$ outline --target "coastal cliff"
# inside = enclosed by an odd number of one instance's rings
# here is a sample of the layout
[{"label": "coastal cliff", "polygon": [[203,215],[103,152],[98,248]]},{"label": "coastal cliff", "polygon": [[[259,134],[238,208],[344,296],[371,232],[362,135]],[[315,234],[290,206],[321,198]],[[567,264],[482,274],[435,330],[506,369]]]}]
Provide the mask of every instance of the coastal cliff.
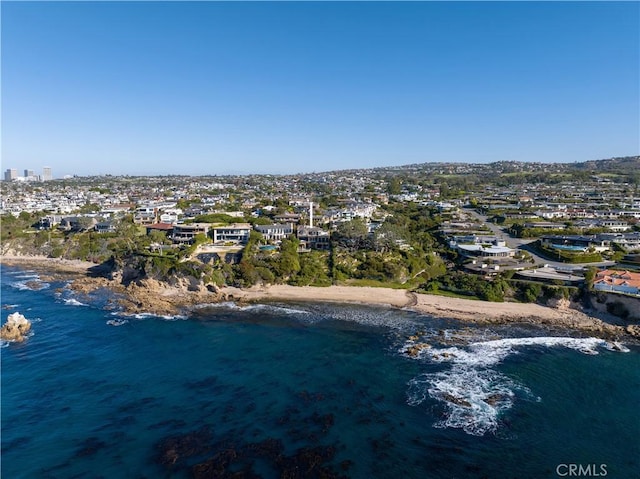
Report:
[{"label": "coastal cliff", "polygon": [[631,337],[640,338],[640,326],[633,322],[627,324],[601,319],[610,317],[605,313],[580,311],[581,306],[565,300],[557,301],[549,306],[537,304],[509,302],[491,302],[416,293],[400,289],[333,285],[326,287],[279,285],[267,285],[242,288],[216,285],[193,269],[189,269],[193,274],[181,272],[159,275],[147,261],[125,262],[112,261],[101,265],[69,263],[41,258],[12,258],[3,257],[2,262],[31,266],[39,265],[42,270],[57,270],[71,278],[70,288],[79,294],[88,295],[101,288],[111,291],[118,308],[130,314],[147,313],[164,316],[185,314],[195,306],[226,301],[257,303],[268,301],[316,301],[381,305],[411,310],[430,315],[450,318],[477,324],[495,324],[522,323],[565,328],[607,338]]}]

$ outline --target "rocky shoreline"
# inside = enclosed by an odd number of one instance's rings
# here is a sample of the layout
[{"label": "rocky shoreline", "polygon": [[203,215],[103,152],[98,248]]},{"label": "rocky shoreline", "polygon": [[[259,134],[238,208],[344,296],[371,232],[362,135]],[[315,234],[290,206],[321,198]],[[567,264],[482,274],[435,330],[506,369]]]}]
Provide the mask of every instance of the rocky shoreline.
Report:
[{"label": "rocky shoreline", "polygon": [[467,323],[484,324],[532,324],[546,326],[561,327],[609,339],[640,338],[640,324],[613,324],[600,318],[611,319],[601,314],[597,317],[579,310],[567,302],[560,302],[552,307],[535,304],[513,303],[496,303],[416,293],[390,288],[355,287],[351,286],[305,287],[277,285],[241,289],[232,287],[212,288],[186,278],[174,278],[170,283],[148,278],[133,281],[125,286],[117,274],[107,277],[90,273],[97,265],[84,262],[70,262],[37,257],[1,257],[2,264],[31,268],[40,272],[44,280],[63,279],[70,281],[69,287],[77,294],[87,296],[101,288],[112,292],[118,307],[128,314],[138,314],[145,313],[166,316],[186,314],[196,306],[229,301],[241,303],[260,303],[274,301],[350,303],[385,306],[410,310],[425,314],[454,319]]}]

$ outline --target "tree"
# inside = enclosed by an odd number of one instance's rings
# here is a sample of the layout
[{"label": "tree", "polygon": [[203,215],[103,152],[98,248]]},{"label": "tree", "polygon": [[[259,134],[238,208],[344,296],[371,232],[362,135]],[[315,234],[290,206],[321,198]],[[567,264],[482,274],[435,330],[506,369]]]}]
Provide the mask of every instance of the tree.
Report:
[{"label": "tree", "polygon": [[168,238],[167,234],[161,231],[156,230],[152,230],[148,235],[149,239],[152,243],[163,244],[171,244],[171,240]]},{"label": "tree", "polygon": [[402,226],[387,220],[375,231],[373,241],[375,250],[383,252],[389,251],[396,248],[398,241],[405,240],[408,235],[406,231]]},{"label": "tree", "polygon": [[356,218],[352,220],[339,225],[334,235],[336,242],[350,250],[356,249],[360,249],[366,246],[368,233],[368,228],[363,218]]},{"label": "tree", "polygon": [[85,231],[92,228],[94,225],[94,219],[90,217],[85,216],[81,216],[77,218],[78,226],[78,227],[80,231]]},{"label": "tree", "polygon": [[592,267],[587,267],[584,274],[585,281],[585,285],[586,285],[588,289],[591,289],[596,276],[596,268]]},{"label": "tree", "polygon": [[292,237],[282,240],[280,248],[280,256],[279,260],[276,264],[275,267],[278,274],[282,279],[287,279],[299,272],[301,267],[298,250],[299,243],[298,239],[294,237]]},{"label": "tree", "polygon": [[317,251],[311,251],[300,256],[300,270],[292,282],[294,284],[300,286],[308,285],[327,286],[331,284],[331,280],[328,276],[328,267],[326,259],[326,253],[321,253]]},{"label": "tree", "polygon": [[401,192],[401,184],[400,179],[394,176],[393,178],[389,181],[387,190],[389,195],[399,195]]},{"label": "tree", "polygon": [[536,302],[542,291],[542,285],[535,283],[528,283],[522,288],[521,293],[521,297],[524,302],[533,303],[531,302]]}]

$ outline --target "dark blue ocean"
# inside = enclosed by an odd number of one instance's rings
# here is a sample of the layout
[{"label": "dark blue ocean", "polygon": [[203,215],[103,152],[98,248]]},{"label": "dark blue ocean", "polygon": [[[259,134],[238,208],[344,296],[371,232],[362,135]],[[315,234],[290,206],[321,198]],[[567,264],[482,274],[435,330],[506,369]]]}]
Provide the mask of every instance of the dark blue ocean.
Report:
[{"label": "dark blue ocean", "polygon": [[[614,345],[598,339],[576,336],[567,331],[519,327],[472,327],[403,310],[309,303],[238,306],[227,304],[200,308],[185,318],[129,317],[103,308],[105,297],[76,298],[61,282],[45,283],[35,272],[2,267],[2,322],[16,310],[32,321],[32,334],[24,343],[1,344],[2,478],[35,478],[343,477],[360,478],[524,478],[591,477],[640,478],[640,347],[632,344]],[[410,335],[421,331],[421,340],[430,344],[416,359],[406,355]]]}]

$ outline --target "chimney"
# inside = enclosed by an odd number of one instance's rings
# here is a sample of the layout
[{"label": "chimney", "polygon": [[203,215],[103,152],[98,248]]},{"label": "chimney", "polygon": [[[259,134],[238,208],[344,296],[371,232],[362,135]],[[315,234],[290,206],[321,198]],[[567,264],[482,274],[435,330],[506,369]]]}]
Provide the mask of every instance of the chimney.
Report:
[{"label": "chimney", "polygon": [[309,203],[309,226],[312,227],[313,227],[313,203],[311,200]]}]

